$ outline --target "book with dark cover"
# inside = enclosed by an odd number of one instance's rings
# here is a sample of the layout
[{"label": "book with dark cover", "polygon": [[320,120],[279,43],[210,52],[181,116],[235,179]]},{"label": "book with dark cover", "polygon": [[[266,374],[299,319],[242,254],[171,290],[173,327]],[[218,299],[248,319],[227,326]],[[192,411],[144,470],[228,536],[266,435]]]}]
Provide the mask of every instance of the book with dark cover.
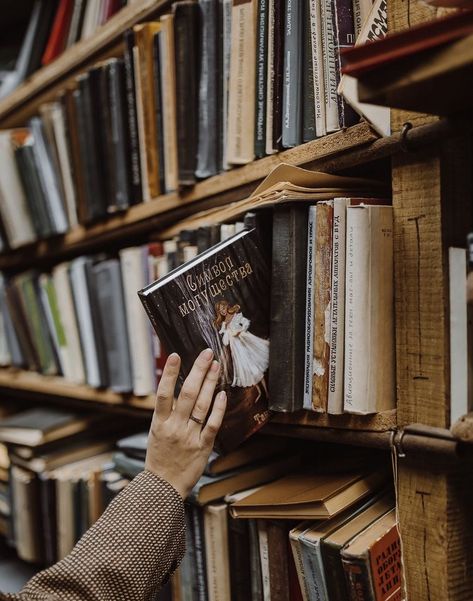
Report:
[{"label": "book with dark cover", "polygon": [[112,390],[121,393],[131,392],[133,385],[133,381],[126,322],[126,315],[123,292],[120,264],[119,259],[109,259],[98,263],[93,268],[96,298],[98,302],[98,308],[101,323],[103,327],[105,352],[107,361],[108,383]]},{"label": "book with dark cover", "polygon": [[270,409],[285,412],[291,412],[302,408],[303,396],[304,370],[305,305],[308,207],[291,205],[274,209],[273,225],[272,276],[271,299],[271,322],[270,329],[272,343],[270,349],[270,365],[276,367],[269,372]]},{"label": "book with dark cover", "polygon": [[160,36],[161,34],[158,30],[153,37],[153,56],[154,78],[155,111],[156,115],[157,139],[159,174],[159,185],[161,190],[165,190],[165,153],[164,136],[163,113],[162,74],[161,43]]},{"label": "book with dark cover", "polygon": [[219,77],[218,52],[218,0],[199,0],[201,27],[200,73],[199,90],[198,119],[198,135],[197,158],[196,177],[205,178],[217,174],[218,170],[219,140],[219,100],[218,87]]},{"label": "book with dark cover", "polygon": [[49,473],[45,472],[38,475],[39,481],[41,513],[42,529],[42,536],[44,548],[44,560],[47,565],[53,565],[57,560],[57,527],[56,504],[56,480]]},{"label": "book with dark cover", "polygon": [[24,188],[30,214],[32,218],[33,226],[38,237],[42,238],[50,236],[53,232],[52,225],[46,208],[43,190],[38,174],[38,167],[33,148],[34,143],[32,137],[23,144],[16,147],[15,152],[15,159],[22,184]]},{"label": "book with dark cover", "polygon": [[177,351],[182,359],[180,384],[189,372],[196,357],[204,348],[211,348],[222,365],[218,389],[227,391],[227,410],[218,438],[221,447],[228,451],[260,428],[268,420],[266,374],[269,363],[269,273],[268,264],[256,230],[244,230],[143,289],[139,294],[157,334],[169,352]]},{"label": "book with dark cover", "polygon": [[250,574],[250,579],[251,595],[249,598],[253,601],[263,601],[263,590],[262,571],[259,544],[257,520],[253,519],[248,520],[249,540]]},{"label": "book with dark cover", "polygon": [[142,201],[142,191],[141,176],[140,157],[136,106],[135,85],[135,78],[133,54],[133,49],[135,41],[135,36],[133,30],[129,29],[124,34],[124,43],[125,47],[124,56],[125,80],[126,94],[127,123],[129,147],[130,167],[131,197],[134,203]]},{"label": "book with dark cover", "polygon": [[310,0],[303,0],[303,41],[302,78],[302,142],[304,143],[316,139],[315,111],[315,101],[314,78],[311,32]]},{"label": "book with dark cover", "polygon": [[274,77],[272,78],[273,92],[273,148],[275,151],[280,148],[282,143],[283,95],[284,69],[284,61],[285,15],[284,6],[282,1],[274,0],[274,7],[273,57],[274,73]]},{"label": "book with dark cover", "polygon": [[185,504],[185,511],[186,533],[186,551],[179,567],[179,591],[181,594],[180,598],[186,601],[197,601],[198,598],[195,583],[195,565],[196,567],[195,556],[192,528],[192,512],[190,504]]},{"label": "book with dark cover", "polygon": [[39,17],[35,24],[35,29],[32,37],[33,43],[31,50],[27,59],[27,63],[25,69],[25,77],[29,76],[41,66],[41,60],[51,31],[51,27],[57,10],[58,0],[36,0],[40,5],[40,10]]},{"label": "book with dark cover", "polygon": [[6,284],[3,276],[0,272],[0,312],[2,316],[6,341],[10,356],[10,362],[12,366],[18,367],[22,368],[26,366],[26,362],[22,352],[19,340],[13,324],[10,310],[8,306],[6,291]]},{"label": "book with dark cover", "polygon": [[105,67],[108,89],[107,95],[109,102],[110,128],[111,137],[110,142],[110,169],[109,212],[119,211],[128,208],[130,196],[130,182],[129,178],[130,172],[128,154],[129,147],[126,120],[125,75],[124,61],[120,59],[111,59]]},{"label": "book with dark cover", "polygon": [[265,155],[266,137],[266,90],[267,68],[267,49],[268,27],[268,11],[267,0],[260,0],[258,4],[257,38],[256,53],[256,96],[255,119],[255,154],[256,158],[260,158]]},{"label": "book with dark cover", "polygon": [[200,38],[199,32],[200,26],[200,9],[198,4],[189,0],[184,0],[173,4],[175,45],[176,98],[177,102],[176,111],[177,133],[178,168],[178,178],[180,186],[188,186],[195,184],[195,174],[197,163],[197,130],[196,125],[198,118]]},{"label": "book with dark cover", "polygon": [[9,312],[14,329],[19,345],[24,362],[27,368],[33,371],[38,371],[40,363],[29,330],[26,326],[26,319],[18,290],[13,281],[7,283],[5,290],[6,292],[6,299]]},{"label": "book with dark cover", "polygon": [[240,520],[229,517],[228,518],[228,543],[230,559],[230,574],[232,597],[232,601],[246,601],[252,598],[251,589],[251,573],[249,520]]},{"label": "book with dark cover", "polygon": [[[340,81],[341,73],[341,69],[343,65],[343,51],[354,46],[355,42],[355,27],[352,0],[334,0],[333,21],[334,35],[337,65],[336,70],[336,76],[337,88]],[[359,119],[356,113],[344,100],[342,96],[338,93],[338,103],[339,123],[341,128],[347,127],[356,123]]]},{"label": "book with dark cover", "polygon": [[74,5],[69,28],[66,41],[66,49],[73,44],[79,39],[85,12],[86,0],[74,0]]},{"label": "book with dark cover", "polygon": [[288,148],[300,145],[302,138],[302,87],[301,83],[303,50],[303,18],[304,13],[302,3],[291,0],[286,0],[284,49],[284,80],[282,98],[282,146]]},{"label": "book with dark cover", "polygon": [[64,51],[72,16],[74,0],[60,0],[54,19],[50,33],[41,61],[42,65],[46,65],[54,60]]},{"label": "book with dark cover", "polygon": [[[74,93],[78,125],[78,136],[83,176],[85,185],[86,215],[87,222],[91,222],[104,217],[107,213],[107,199],[104,190],[104,184],[101,172],[102,163],[100,151],[95,138],[102,136],[102,127],[95,122],[94,112],[96,108],[95,94],[92,89],[93,85],[90,73],[86,73],[78,78],[78,89]],[[92,76],[95,81],[97,76]]]},{"label": "book with dark cover", "polygon": [[189,505],[190,509],[192,534],[192,539],[194,554],[194,596],[199,601],[207,601],[208,597],[207,576],[205,553],[205,540],[203,518],[203,508],[192,503]]},{"label": "book with dark cover", "polygon": [[287,521],[279,520],[267,520],[266,524],[268,543],[268,555],[271,601],[285,601],[290,599],[289,588],[289,565],[288,561],[290,552],[289,545],[289,532],[290,528]]}]

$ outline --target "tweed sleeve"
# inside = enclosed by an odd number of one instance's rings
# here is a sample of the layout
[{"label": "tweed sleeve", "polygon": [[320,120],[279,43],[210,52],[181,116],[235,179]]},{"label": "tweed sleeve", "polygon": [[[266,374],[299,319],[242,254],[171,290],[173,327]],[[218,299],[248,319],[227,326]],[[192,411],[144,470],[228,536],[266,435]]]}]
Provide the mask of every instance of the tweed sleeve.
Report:
[{"label": "tweed sleeve", "polygon": [[18,595],[0,595],[0,599],[11,601],[116,601],[120,600],[135,601],[152,601],[161,586],[176,568],[185,551],[185,528],[184,505],[181,497],[170,484],[149,472],[145,471],[137,476],[113,501],[98,521],[87,531],[68,556],[50,568],[36,575]]}]

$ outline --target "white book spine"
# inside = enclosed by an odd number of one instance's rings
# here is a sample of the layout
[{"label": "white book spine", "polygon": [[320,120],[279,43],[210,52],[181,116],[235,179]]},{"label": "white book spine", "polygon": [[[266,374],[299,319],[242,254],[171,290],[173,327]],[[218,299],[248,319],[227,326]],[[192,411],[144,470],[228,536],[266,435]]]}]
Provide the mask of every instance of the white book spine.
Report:
[{"label": "white book spine", "polygon": [[133,377],[133,391],[136,396],[144,396],[154,393],[154,359],[151,352],[152,345],[150,328],[148,319],[136,292],[143,288],[148,282],[144,253],[147,250],[140,247],[133,247],[120,251],[120,260],[127,320],[127,324]]},{"label": "white book spine", "polygon": [[469,411],[468,396],[468,329],[467,306],[467,273],[466,250],[461,248],[449,248],[449,280],[450,334],[450,366],[451,371],[450,382],[451,389],[450,414],[450,424],[452,425]]},{"label": "white book spine", "polygon": [[70,156],[66,135],[64,113],[62,107],[59,103],[55,103],[51,113],[54,135],[57,148],[57,153],[64,191],[65,201],[68,219],[69,223],[71,227],[78,227],[75,190],[72,175]]},{"label": "white book spine", "polygon": [[304,365],[304,390],[303,409],[312,410],[312,394],[313,372],[313,358],[314,306],[315,252],[316,228],[316,205],[309,207],[308,222],[307,262],[306,299],[306,317]]},{"label": "white book spine", "polygon": [[326,134],[325,107],[325,91],[324,76],[323,53],[321,17],[321,0],[310,0],[310,23],[311,41],[313,74],[314,96],[315,106],[315,125],[317,138]]},{"label": "white book spine", "polygon": [[85,362],[87,384],[97,388],[101,385],[101,380],[92,322],[92,318],[90,312],[90,299],[87,284],[85,270],[85,261],[82,257],[71,261],[71,283],[74,299],[74,303],[80,334]]},{"label": "white book spine", "polygon": [[309,588],[308,582],[306,576],[304,569],[304,565],[302,551],[299,539],[301,533],[300,531],[294,534],[290,531],[290,543],[299,583],[303,601],[310,601]]},{"label": "white book spine", "polygon": [[56,291],[58,307],[64,329],[67,347],[67,352],[64,358],[64,373],[65,377],[75,383],[80,384],[85,383],[85,374],[79,332],[75,313],[74,304],[68,272],[68,263],[63,263],[54,268],[52,273],[54,285]]},{"label": "white book spine", "polygon": [[0,132],[0,211],[8,240],[9,243],[12,248],[17,248],[22,245],[29,243],[35,240],[36,236],[28,209],[25,195],[16,164],[9,130]]},{"label": "white book spine", "polygon": [[325,114],[326,132],[328,133],[336,131],[340,129],[339,122],[338,99],[337,94],[337,62],[335,52],[335,38],[332,0],[321,0],[321,20],[324,85]]},{"label": "white book spine", "polygon": [[258,538],[260,557],[263,592],[263,601],[271,601],[270,579],[269,564],[269,557],[268,538],[266,525],[263,520],[257,520],[258,534]]},{"label": "white book spine", "polygon": [[320,549],[320,541],[307,541],[302,534],[300,538],[304,570],[307,575],[307,581],[310,601],[329,601],[328,596],[322,559]]},{"label": "white book spine", "polygon": [[346,216],[347,198],[336,198],[334,202],[332,252],[332,273],[331,296],[330,327],[330,350],[329,373],[328,404],[328,414],[343,414],[344,351],[345,295],[346,238]]}]

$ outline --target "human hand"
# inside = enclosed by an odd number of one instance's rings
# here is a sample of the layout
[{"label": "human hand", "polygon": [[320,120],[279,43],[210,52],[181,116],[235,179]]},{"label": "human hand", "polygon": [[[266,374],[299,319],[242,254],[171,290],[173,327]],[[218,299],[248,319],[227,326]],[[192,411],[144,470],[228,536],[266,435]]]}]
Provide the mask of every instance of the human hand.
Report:
[{"label": "human hand", "polygon": [[[217,361],[212,361],[214,355],[209,348],[200,353],[184,383],[176,401],[174,403],[174,391],[180,367],[180,357],[175,353],[171,354],[167,361],[157,390],[156,405],[149,433],[145,469],[159,476],[171,484],[185,500],[203,472],[214,443],[215,438],[222,422],[226,406],[226,393],[221,391],[217,396],[207,421],[205,419],[209,410],[221,367]],[[191,416],[203,422],[194,421]]]}]

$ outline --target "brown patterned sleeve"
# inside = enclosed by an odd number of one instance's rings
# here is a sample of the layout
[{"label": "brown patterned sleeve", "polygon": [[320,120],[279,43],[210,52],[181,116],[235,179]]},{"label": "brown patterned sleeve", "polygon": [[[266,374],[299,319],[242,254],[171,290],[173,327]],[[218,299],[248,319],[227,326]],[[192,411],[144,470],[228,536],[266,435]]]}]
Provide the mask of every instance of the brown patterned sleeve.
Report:
[{"label": "brown patterned sleeve", "polygon": [[149,472],[145,471],[139,474],[115,499],[94,526],[90,528],[67,557],[50,568],[36,575],[18,595],[0,595],[0,601],[115,601],[121,600],[134,601],[147,601],[153,599],[160,587],[175,569],[182,558],[185,548],[185,530],[184,505],[181,497],[170,484]]}]

